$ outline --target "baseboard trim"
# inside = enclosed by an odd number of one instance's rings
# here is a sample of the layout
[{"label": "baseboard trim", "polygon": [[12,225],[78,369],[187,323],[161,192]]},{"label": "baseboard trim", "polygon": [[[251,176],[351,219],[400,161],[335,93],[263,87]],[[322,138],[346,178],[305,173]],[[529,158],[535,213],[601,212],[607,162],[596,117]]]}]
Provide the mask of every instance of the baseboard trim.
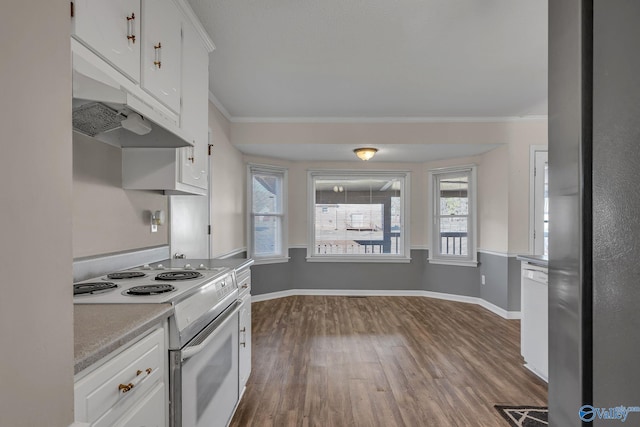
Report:
[{"label": "baseboard trim", "polygon": [[521,313],[518,311],[507,311],[481,298],[461,295],[419,290],[355,290],[333,289],[294,289],[257,295],[253,295],[251,299],[252,303],[293,296],[417,296],[479,305],[489,311],[503,318],[511,320],[521,318]]},{"label": "baseboard trim", "polygon": [[548,378],[546,377],[541,373],[529,364],[526,364],[525,362],[524,367],[541,379],[547,383],[548,383]]}]

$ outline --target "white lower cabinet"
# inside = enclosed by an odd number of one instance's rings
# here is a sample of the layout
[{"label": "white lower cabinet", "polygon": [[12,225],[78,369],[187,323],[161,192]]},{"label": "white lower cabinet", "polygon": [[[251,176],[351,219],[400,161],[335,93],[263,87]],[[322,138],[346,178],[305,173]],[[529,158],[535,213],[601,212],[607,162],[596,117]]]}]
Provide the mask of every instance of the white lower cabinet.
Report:
[{"label": "white lower cabinet", "polygon": [[523,262],[521,269],[522,274],[521,289],[521,353],[525,361],[525,366],[547,382],[548,376],[548,291],[547,268],[533,265]]},{"label": "white lower cabinet", "polygon": [[126,414],[119,420],[115,422],[114,427],[138,427],[142,426],[149,427],[164,427],[167,423],[164,415],[166,403],[165,396],[165,388],[164,384],[158,384],[139,404]]},{"label": "white lower cabinet", "polygon": [[74,399],[75,421],[85,423],[97,427],[128,426],[167,427],[167,403],[166,380],[167,352],[164,328],[157,328],[142,339],[109,358],[103,363],[98,362],[98,366],[92,366],[79,374],[74,386]]},{"label": "white lower cabinet", "polygon": [[242,304],[239,313],[239,394],[242,395],[251,371],[251,301],[250,288],[251,282],[250,269],[238,274],[238,283],[241,293]]}]

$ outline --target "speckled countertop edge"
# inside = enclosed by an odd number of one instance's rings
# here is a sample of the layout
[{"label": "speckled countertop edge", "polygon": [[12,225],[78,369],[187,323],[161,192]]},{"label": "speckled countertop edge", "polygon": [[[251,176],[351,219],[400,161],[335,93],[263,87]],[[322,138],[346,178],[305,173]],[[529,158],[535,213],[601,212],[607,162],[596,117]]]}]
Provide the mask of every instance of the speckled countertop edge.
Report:
[{"label": "speckled countertop edge", "polygon": [[75,304],[74,309],[74,375],[80,372],[142,334],[173,314],[173,308],[171,304]]}]

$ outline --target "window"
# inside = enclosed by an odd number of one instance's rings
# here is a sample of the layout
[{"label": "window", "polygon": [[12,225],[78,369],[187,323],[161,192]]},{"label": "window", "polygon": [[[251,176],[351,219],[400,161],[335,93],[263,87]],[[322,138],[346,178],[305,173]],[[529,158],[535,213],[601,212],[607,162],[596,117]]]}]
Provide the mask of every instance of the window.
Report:
[{"label": "window", "polygon": [[286,169],[259,165],[249,165],[248,170],[248,230],[249,254],[257,263],[280,262],[288,259],[288,249],[286,239],[286,199],[287,173]]},{"label": "window", "polygon": [[530,189],[532,195],[531,200],[532,212],[531,216],[532,220],[530,226],[530,239],[532,243],[530,249],[532,254],[548,256],[549,209],[548,194],[548,154],[545,146],[544,150],[533,147],[531,154],[532,166],[531,175],[532,189]]},{"label": "window", "polygon": [[382,172],[368,171],[364,172],[342,171],[309,171],[309,242],[307,259],[311,261],[346,261],[367,262],[371,261],[400,262],[409,262],[408,221],[409,207],[407,194],[409,194],[409,172]]},{"label": "window", "polygon": [[440,169],[430,171],[430,186],[432,190],[431,231],[431,245],[429,261],[435,263],[472,266],[477,266],[476,239],[476,171],[475,166]]}]

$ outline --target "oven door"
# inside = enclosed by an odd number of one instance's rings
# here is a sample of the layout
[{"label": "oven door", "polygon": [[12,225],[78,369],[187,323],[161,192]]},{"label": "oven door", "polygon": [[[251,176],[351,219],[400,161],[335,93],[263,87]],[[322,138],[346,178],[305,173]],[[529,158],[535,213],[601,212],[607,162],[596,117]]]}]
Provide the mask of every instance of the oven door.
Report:
[{"label": "oven door", "polygon": [[233,413],[238,400],[238,313],[240,306],[237,302],[228,308],[182,349],[170,351],[170,406],[171,419],[173,427],[208,427],[227,426]]}]

